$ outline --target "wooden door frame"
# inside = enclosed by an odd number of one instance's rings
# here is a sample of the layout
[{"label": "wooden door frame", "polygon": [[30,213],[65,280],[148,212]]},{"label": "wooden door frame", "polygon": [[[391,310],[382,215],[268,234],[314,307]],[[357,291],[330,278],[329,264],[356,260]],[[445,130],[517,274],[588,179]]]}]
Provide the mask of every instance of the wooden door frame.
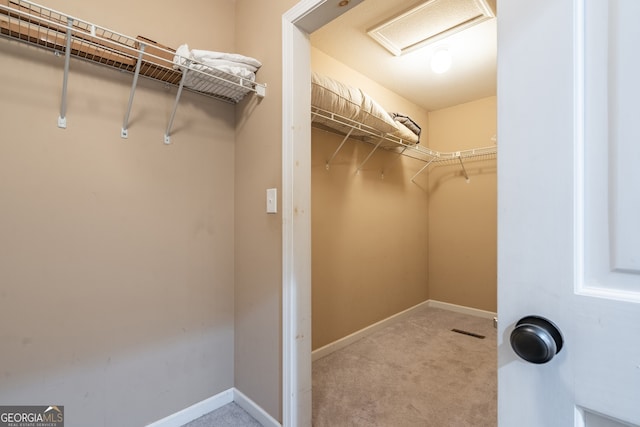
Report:
[{"label": "wooden door frame", "polygon": [[310,180],[310,123],[309,117],[310,95],[306,96],[305,86],[310,87],[310,47],[307,34],[296,26],[296,22],[311,11],[322,0],[316,0],[307,5],[300,3],[283,15],[282,32],[283,81],[282,118],[283,122],[282,155],[282,347],[282,426],[311,426],[311,267]]},{"label": "wooden door frame", "polygon": [[352,0],[345,5],[338,5],[338,0],[302,0],[283,15],[282,28],[283,89],[282,110],[283,129],[282,148],[282,281],[282,426],[300,427],[311,426],[311,218],[311,126],[310,122],[311,88],[311,74],[309,34],[365,0]]}]

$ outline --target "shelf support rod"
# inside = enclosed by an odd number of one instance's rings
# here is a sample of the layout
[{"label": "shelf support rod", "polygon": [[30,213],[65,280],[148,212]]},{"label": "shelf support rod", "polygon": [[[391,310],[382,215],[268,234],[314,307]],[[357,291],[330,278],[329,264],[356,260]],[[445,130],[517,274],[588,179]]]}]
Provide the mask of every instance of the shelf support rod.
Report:
[{"label": "shelf support rod", "polygon": [[164,137],[164,143],[168,145],[171,143],[170,138],[170,133],[173,123],[181,95],[189,68],[191,62],[187,60],[184,68],[183,73],[177,92],[176,97],[173,108],[167,128]]},{"label": "shelf support rod", "polygon": [[58,120],[58,127],[64,129],[66,128],[67,93],[68,78],[70,62],[71,44],[72,32],[73,18],[67,17],[67,31],[66,35],[65,56],[65,62],[63,80],[60,113]]},{"label": "shelf support rod", "polygon": [[415,182],[414,179],[430,166],[430,165],[436,158],[437,157],[433,157],[415,174],[414,175],[411,179],[412,182]]},{"label": "shelf support rod", "polygon": [[384,139],[384,136],[381,136],[379,140],[375,146],[363,161],[358,167],[357,169],[357,173],[359,173],[361,169],[364,165],[370,158],[373,154],[378,148],[380,146]]},{"label": "shelf support rod", "polygon": [[470,179],[468,175],[462,160],[462,158],[459,152],[458,151],[457,156],[459,161],[465,178],[467,183],[471,180]]},{"label": "shelf support rod", "polygon": [[329,167],[330,163],[335,157],[341,149],[347,140],[354,129],[350,128],[349,132],[346,135],[338,147],[330,158],[326,163],[326,169],[329,170]]},{"label": "shelf support rod", "polygon": [[123,124],[121,131],[121,137],[125,139],[128,138],[128,130],[129,118],[133,103],[136,88],[142,61],[142,59],[146,45],[144,43],[140,43],[140,49],[133,79],[132,86],[127,109],[124,119]]}]

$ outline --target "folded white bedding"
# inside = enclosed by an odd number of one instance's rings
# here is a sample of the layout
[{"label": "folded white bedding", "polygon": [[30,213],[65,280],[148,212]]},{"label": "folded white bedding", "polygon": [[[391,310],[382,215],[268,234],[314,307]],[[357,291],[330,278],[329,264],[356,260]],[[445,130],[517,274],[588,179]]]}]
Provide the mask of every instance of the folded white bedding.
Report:
[{"label": "folded white bedding", "polygon": [[206,71],[205,67],[210,67],[246,78],[255,78],[255,73],[262,65],[258,60],[245,56],[239,54],[200,50],[190,50],[187,44],[179,46],[174,57],[174,63],[178,66],[182,66],[186,65],[187,60],[196,61],[190,65],[192,69],[197,69],[201,71]]},{"label": "folded white bedding", "polygon": [[[197,63],[193,63],[190,65],[190,69],[210,74],[216,74],[211,72],[213,69],[237,76],[238,77],[253,81],[255,80],[255,73],[250,71],[245,68],[223,62],[216,65],[207,64],[203,65]],[[193,78],[198,78],[194,76]]]},{"label": "folded white bedding", "polygon": [[201,61],[196,58],[196,60],[203,65],[217,68],[226,67],[230,69],[234,69],[243,70],[249,73],[254,73],[258,70],[254,67],[227,60],[221,59],[209,59],[205,61]]},{"label": "folded white bedding", "polygon": [[242,64],[255,73],[262,66],[261,62],[256,59],[235,53],[229,53],[210,51],[193,49],[191,52],[192,57],[197,61],[207,64],[210,61],[214,62],[218,60]]},{"label": "folded white bedding", "polygon": [[251,82],[255,81],[255,72],[260,68],[261,64],[258,60],[238,54],[199,50],[190,50],[187,44],[183,44],[178,48],[174,57],[174,69],[189,70],[185,78],[184,86],[199,91],[209,93],[232,99],[237,102],[247,93],[251,90]]}]

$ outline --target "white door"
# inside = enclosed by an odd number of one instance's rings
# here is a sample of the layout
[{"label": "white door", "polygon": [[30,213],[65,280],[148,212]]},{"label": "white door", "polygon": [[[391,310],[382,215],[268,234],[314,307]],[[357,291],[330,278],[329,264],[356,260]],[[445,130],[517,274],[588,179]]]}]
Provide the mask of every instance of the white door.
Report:
[{"label": "white door", "polygon": [[[499,423],[500,427],[597,426],[640,425],[640,107],[640,27],[636,22],[640,14],[640,0],[506,0],[498,4],[498,167]],[[528,315],[542,316],[556,324],[565,339],[561,350],[547,363],[529,363],[514,353],[509,339],[518,320]],[[539,327],[529,332],[539,335],[527,349],[534,350],[546,343]]]}]

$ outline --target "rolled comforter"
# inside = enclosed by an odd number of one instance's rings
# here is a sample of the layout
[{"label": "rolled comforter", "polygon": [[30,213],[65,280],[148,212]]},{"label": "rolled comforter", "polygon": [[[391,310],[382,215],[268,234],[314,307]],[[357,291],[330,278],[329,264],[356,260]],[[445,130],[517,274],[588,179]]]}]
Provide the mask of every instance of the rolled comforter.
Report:
[{"label": "rolled comforter", "polygon": [[391,115],[395,121],[402,124],[417,137],[419,143],[419,139],[421,132],[421,127],[413,120],[409,116],[399,113],[391,113]]}]

